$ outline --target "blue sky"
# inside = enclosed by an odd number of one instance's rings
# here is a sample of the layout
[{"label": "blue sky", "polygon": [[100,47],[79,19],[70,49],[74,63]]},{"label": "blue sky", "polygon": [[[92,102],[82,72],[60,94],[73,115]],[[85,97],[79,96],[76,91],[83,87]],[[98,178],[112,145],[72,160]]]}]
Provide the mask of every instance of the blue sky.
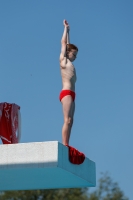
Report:
[{"label": "blue sky", "polygon": [[132,157],[133,147],[133,79],[133,1],[117,0],[73,1],[69,0],[47,1],[42,0],[38,1],[32,0],[26,1],[9,0],[5,1],[0,1],[0,80],[0,92],[1,90],[0,102],[4,102],[15,103],[21,106],[22,124],[22,133],[21,142],[36,142],[57,140],[61,143],[61,132],[63,121],[62,108],[58,98],[60,90],[62,89],[59,64],[60,42],[63,31],[63,19],[67,19],[70,25],[70,41],[78,46],[79,50],[77,59],[74,63],[77,73],[76,96],[76,106],[75,119],[70,141],[70,144],[86,154],[87,157],[96,162],[97,172],[97,180],[100,176],[100,172],[104,172],[108,171],[113,180],[117,182],[126,195],[131,199],[133,195],[132,184],[133,156]]}]

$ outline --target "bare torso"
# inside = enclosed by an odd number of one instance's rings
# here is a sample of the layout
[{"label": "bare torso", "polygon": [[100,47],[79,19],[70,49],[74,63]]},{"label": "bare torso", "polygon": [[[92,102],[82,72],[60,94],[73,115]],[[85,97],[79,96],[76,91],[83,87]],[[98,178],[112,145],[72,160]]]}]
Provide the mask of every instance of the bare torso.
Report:
[{"label": "bare torso", "polygon": [[60,64],[61,73],[62,79],[62,84],[63,86],[62,90],[70,90],[75,91],[75,83],[77,78],[76,75],[76,71],[74,66],[70,60],[69,59],[65,60],[67,59],[63,59]]}]

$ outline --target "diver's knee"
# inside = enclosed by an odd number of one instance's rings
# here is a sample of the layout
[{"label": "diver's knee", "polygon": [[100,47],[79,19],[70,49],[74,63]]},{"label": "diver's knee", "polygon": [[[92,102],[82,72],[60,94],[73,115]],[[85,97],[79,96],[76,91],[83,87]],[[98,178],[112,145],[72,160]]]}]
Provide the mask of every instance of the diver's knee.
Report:
[{"label": "diver's knee", "polygon": [[64,123],[68,125],[68,126],[72,126],[73,122],[73,118],[69,117],[67,118],[65,118]]}]

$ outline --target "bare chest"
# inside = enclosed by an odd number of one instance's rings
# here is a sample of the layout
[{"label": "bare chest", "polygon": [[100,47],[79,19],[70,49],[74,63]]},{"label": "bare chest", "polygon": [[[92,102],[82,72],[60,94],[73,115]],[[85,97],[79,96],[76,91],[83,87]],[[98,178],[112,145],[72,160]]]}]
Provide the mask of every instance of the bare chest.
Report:
[{"label": "bare chest", "polygon": [[66,79],[73,80],[75,82],[77,78],[76,75],[76,71],[74,65],[70,64],[72,63],[67,63],[63,69],[61,66],[61,72],[63,80],[65,78]]}]

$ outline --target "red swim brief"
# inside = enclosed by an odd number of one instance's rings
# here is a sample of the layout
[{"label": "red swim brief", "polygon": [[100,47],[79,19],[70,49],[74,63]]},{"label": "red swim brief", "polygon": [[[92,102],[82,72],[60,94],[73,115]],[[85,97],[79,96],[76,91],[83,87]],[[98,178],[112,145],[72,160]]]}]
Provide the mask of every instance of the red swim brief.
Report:
[{"label": "red swim brief", "polygon": [[71,90],[62,90],[59,97],[59,98],[61,102],[62,98],[68,95],[72,95],[71,96],[74,102],[75,98],[75,92]]}]

